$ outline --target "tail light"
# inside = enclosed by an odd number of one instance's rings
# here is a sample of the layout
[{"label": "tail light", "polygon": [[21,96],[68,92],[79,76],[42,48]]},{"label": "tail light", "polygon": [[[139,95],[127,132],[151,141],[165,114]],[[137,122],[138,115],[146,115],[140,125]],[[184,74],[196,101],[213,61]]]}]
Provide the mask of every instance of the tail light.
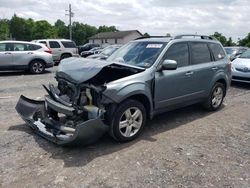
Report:
[{"label": "tail light", "polygon": [[50,54],[52,54],[52,50],[49,48],[48,48],[44,51]]}]

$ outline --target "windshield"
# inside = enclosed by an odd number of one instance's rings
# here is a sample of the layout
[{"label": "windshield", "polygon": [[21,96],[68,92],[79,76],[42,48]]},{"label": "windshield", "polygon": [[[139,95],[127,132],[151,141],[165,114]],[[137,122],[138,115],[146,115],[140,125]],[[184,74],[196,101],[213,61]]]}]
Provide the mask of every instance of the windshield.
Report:
[{"label": "windshield", "polygon": [[106,56],[110,56],[114,51],[118,49],[118,48],[110,46],[105,48],[104,48],[102,52],[101,53]]},{"label": "windshield", "polygon": [[245,51],[243,54],[242,54],[238,57],[240,58],[246,58],[250,59],[250,50]]},{"label": "windshield", "polygon": [[120,63],[124,63],[145,68],[152,66],[159,55],[166,45],[168,43],[164,42],[142,42],[138,41],[140,42],[131,42],[122,47],[114,53],[108,58],[108,61],[115,61]]}]

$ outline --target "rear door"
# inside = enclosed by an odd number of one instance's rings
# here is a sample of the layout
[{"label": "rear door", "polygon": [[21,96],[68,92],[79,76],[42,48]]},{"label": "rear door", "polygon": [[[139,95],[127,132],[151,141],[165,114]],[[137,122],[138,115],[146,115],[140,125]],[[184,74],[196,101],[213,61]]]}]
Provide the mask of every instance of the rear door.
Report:
[{"label": "rear door", "polygon": [[198,94],[194,97],[201,98],[207,96],[207,92],[209,87],[210,87],[213,77],[214,73],[214,64],[213,60],[212,55],[206,42],[190,42],[189,44],[190,48],[191,60],[191,65],[193,72],[193,80],[192,78],[194,92]]},{"label": "rear door", "polygon": [[52,56],[54,61],[60,61],[61,57],[62,49],[60,48],[62,48],[59,42],[55,41],[49,41],[48,44],[49,42],[49,47],[52,51]]},{"label": "rear door", "polygon": [[0,43],[0,67],[1,69],[8,68],[11,66],[12,66],[13,58],[12,49],[13,51],[13,44],[11,43]]}]

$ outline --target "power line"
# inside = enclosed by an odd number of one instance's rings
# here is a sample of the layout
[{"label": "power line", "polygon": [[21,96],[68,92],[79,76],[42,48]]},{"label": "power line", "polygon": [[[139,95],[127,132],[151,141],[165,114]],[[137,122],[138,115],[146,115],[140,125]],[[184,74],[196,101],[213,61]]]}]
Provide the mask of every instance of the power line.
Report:
[{"label": "power line", "polygon": [[72,11],[71,4],[69,4],[69,10],[67,10],[65,11],[70,13],[66,14],[66,16],[69,16],[69,37],[71,41],[72,39],[72,18],[74,15],[74,13]]}]

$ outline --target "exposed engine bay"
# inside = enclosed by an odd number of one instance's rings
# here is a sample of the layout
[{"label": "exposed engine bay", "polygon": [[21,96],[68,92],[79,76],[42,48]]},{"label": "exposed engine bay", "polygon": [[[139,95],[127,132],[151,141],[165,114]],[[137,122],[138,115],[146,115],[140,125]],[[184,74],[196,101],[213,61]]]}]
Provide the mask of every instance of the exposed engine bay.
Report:
[{"label": "exposed engine bay", "polygon": [[37,101],[21,96],[17,105],[16,110],[25,121],[42,136],[50,140],[59,144],[66,145],[77,142],[89,144],[99,138],[109,127],[103,123],[106,110],[106,105],[102,103],[102,98],[105,97],[103,92],[107,89],[106,84],[113,81],[144,71],[144,69],[121,65],[121,64],[97,62],[81,62],[77,61],[72,63],[63,62],[58,68],[58,72],[56,74],[57,86],[50,84],[47,86],[43,85],[47,93],[44,101]]}]

